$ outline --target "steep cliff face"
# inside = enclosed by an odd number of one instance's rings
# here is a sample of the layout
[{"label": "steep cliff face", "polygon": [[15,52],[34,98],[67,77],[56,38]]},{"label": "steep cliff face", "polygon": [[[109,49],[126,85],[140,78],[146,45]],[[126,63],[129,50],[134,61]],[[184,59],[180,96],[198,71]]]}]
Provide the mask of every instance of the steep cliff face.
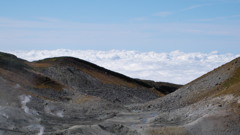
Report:
[{"label": "steep cliff face", "polygon": [[0,53],[0,135],[22,135],[26,134],[49,135],[157,135],[162,134],[187,135],[214,134],[212,135],[230,134],[234,135],[240,133],[240,58],[234,60],[183,86],[167,83],[135,79],[119,74],[82,60],[70,57],[65,57],[51,58],[33,62],[29,62],[18,58],[10,54]]}]

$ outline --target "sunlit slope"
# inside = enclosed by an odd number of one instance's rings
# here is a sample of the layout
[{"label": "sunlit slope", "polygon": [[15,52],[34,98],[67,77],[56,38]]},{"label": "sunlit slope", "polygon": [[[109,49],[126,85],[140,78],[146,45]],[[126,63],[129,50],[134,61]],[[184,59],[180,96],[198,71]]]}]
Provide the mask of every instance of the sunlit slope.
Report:
[{"label": "sunlit slope", "polygon": [[204,75],[197,79],[182,87],[176,91],[166,96],[149,102],[145,104],[137,105],[133,105],[129,106],[130,109],[141,111],[153,112],[158,113],[151,119],[150,123],[156,126],[147,126],[145,130],[141,131],[147,134],[155,135],[160,134],[175,134],[179,135],[184,134],[191,134],[198,135],[205,134],[222,135],[229,134],[234,135],[240,133],[240,95],[240,58],[238,58]]}]

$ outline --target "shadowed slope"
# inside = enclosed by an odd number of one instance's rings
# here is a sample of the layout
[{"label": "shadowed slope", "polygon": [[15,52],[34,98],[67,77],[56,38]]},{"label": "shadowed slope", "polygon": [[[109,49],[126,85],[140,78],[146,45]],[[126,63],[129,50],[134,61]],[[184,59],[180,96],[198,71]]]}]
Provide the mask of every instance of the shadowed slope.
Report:
[{"label": "shadowed slope", "polygon": [[[64,86],[56,81],[40,73],[35,71],[29,64],[27,61],[20,59],[13,55],[4,53],[0,53],[0,65],[1,63],[0,70],[0,77],[5,80],[9,82],[10,84],[15,85],[19,88],[21,88],[21,90],[17,92],[26,93],[30,93],[34,95],[42,96],[51,99],[56,100],[60,98],[64,95],[66,95],[64,91]],[[50,93],[56,95],[53,97],[51,97]],[[14,89],[11,91],[15,91]]]}]

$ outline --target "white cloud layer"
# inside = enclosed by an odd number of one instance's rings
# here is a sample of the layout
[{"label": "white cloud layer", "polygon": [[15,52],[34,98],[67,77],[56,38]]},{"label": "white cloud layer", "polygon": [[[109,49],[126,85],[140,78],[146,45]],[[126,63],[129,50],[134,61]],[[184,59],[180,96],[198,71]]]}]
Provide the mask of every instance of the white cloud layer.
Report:
[{"label": "white cloud layer", "polygon": [[187,83],[223,64],[235,58],[240,56],[240,55],[228,54],[218,54],[218,52],[204,53],[195,52],[193,53],[185,53],[180,51],[164,52],[160,53],[154,52],[140,52],[136,51],[114,50],[108,51],[86,50],[73,50],[60,49],[56,50],[43,50],[21,51],[14,51],[8,52],[16,55],[21,58],[31,61],[42,59],[50,57],[63,56],[71,56],[86,60],[106,68],[126,75],[135,78],[147,79],[151,80],[169,82],[181,84]]}]

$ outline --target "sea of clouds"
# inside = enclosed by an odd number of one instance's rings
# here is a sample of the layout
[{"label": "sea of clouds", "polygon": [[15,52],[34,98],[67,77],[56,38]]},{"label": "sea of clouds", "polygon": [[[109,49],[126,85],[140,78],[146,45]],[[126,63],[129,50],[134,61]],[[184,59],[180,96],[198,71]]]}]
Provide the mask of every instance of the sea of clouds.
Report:
[{"label": "sea of clouds", "polygon": [[96,64],[106,68],[123,74],[134,78],[138,78],[151,80],[158,81],[170,82],[180,84],[185,84],[210,71],[225,63],[230,61],[235,58],[240,56],[240,54],[220,54],[216,51],[208,53],[201,53],[197,52],[191,53],[187,53],[179,51],[165,52],[141,52],[137,51],[115,50],[106,51],[90,50],[75,50],[60,49],[56,50],[42,50],[20,51],[10,51],[8,52],[14,54],[19,57],[31,61],[38,60],[50,57],[63,56],[71,56],[79,58]]}]

